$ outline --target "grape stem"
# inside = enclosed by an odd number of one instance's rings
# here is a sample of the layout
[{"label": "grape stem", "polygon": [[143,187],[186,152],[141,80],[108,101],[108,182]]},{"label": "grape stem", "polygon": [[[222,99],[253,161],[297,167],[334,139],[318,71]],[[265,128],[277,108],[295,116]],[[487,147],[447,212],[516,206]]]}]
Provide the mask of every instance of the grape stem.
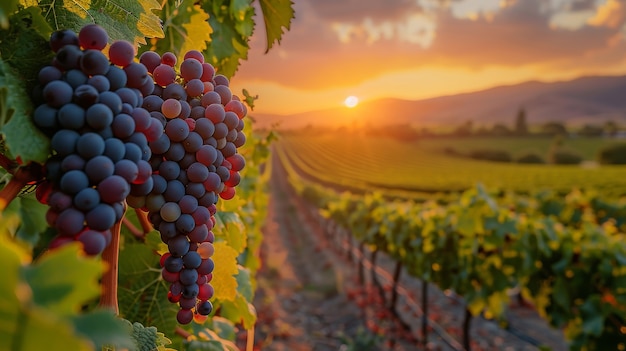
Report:
[{"label": "grape stem", "polygon": [[122,220],[122,222],[126,228],[130,231],[132,235],[141,240],[145,238],[145,233],[141,230],[136,227],[128,218],[124,217]]},{"label": "grape stem", "polygon": [[153,227],[148,218],[148,212],[142,210],[137,208],[138,209],[135,209],[136,214],[143,231],[144,236],[151,231],[152,231]]},{"label": "grape stem", "polygon": [[101,287],[102,291],[100,302],[100,306],[106,308],[113,310],[116,315],[119,315],[119,310],[117,294],[118,284],[118,263],[121,225],[121,221],[116,223],[111,230],[112,234],[112,239],[110,245],[102,252],[102,260],[107,263],[108,268],[103,275]]},{"label": "grape stem", "polygon": [[185,339],[189,339],[188,338],[193,335],[192,334],[182,328],[178,326],[177,328],[176,326],[175,333],[177,334]]},{"label": "grape stem", "polygon": [[[0,191],[0,211],[3,211],[13,199],[15,199],[21,190],[27,184],[42,179],[42,170],[41,165],[34,163],[30,163],[24,167],[20,167],[16,169],[6,164],[7,157],[3,155],[0,159],[0,165],[13,175],[7,184]],[[14,164],[9,160],[10,164]],[[10,167],[8,169],[4,166]]]},{"label": "grape stem", "polygon": [[6,156],[2,154],[0,154],[0,167],[4,168],[8,173],[13,174],[17,165],[17,163]]}]

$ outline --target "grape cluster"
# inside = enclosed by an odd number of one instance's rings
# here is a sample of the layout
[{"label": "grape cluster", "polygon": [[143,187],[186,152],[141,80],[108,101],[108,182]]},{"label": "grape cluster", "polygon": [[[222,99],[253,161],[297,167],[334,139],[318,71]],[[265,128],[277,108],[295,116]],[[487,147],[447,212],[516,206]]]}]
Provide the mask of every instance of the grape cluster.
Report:
[{"label": "grape cluster", "polygon": [[38,76],[40,85],[36,89],[34,96],[39,105],[33,113],[34,123],[50,137],[53,154],[45,164],[46,178],[50,192],[41,193],[39,200],[50,205],[46,217],[50,226],[57,229],[58,235],[49,246],[54,247],[73,241],[81,242],[86,253],[92,255],[100,254],[111,241],[111,228],[123,217],[126,197],[136,191],[144,192],[152,188],[152,168],[149,162],[152,153],[148,143],[159,139],[163,133],[161,121],[152,117],[142,106],[144,97],[153,92],[154,84],[144,65],[133,62],[135,54],[133,45],[125,41],[114,41],[108,48],[108,58],[103,52],[109,40],[106,30],[96,25],[87,25],[77,34],[70,30],[55,31],[51,36],[50,45],[55,54],[52,64],[41,69]]},{"label": "grape cluster", "polygon": [[214,292],[210,283],[214,264],[212,260],[216,206],[218,198],[229,199],[235,195],[235,186],[239,184],[240,178],[239,172],[245,165],[244,159],[236,150],[245,143],[245,136],[242,131],[247,110],[239,98],[231,93],[228,79],[222,75],[216,74],[213,66],[205,61],[203,55],[197,51],[190,51],[185,54],[178,73],[175,67],[177,59],[173,53],[165,53],[162,57],[156,53],[148,51],[141,55],[140,62],[152,76],[155,83],[153,93],[145,97],[142,105],[152,117],[161,121],[164,132],[159,138],[150,142],[153,187],[150,191],[134,192],[127,198],[129,205],[147,209],[151,223],[160,233],[162,241],[167,244],[169,252],[161,256],[162,278],[171,284],[168,297],[171,302],[179,304],[180,308],[177,317],[179,323],[186,324],[195,318],[202,319],[212,311],[210,300]]}]

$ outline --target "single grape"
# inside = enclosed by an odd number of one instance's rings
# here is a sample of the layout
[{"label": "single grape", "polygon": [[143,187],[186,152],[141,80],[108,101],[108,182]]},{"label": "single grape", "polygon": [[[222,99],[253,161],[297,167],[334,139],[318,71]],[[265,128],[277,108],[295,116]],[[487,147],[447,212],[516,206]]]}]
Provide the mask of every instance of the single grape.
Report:
[{"label": "single grape", "polygon": [[98,50],[86,50],[83,54],[80,60],[80,67],[82,71],[86,74],[90,76],[99,75],[103,75],[107,74],[110,67],[109,61],[105,55],[100,51]]},{"label": "single grape", "polygon": [[100,198],[99,194],[96,189],[90,188],[84,188],[75,195],[73,202],[75,207],[80,210],[85,212],[90,210],[97,206],[100,202]]},{"label": "single grape", "polygon": [[173,67],[176,65],[177,60],[176,55],[170,52],[167,52],[163,54],[161,59],[162,63],[170,66]]},{"label": "single grape", "polygon": [[154,69],[160,64],[161,64],[161,59],[158,53],[151,51],[147,51],[143,53],[142,54],[139,59],[140,63],[144,65],[147,68],[148,72],[153,73]]},{"label": "single grape", "polygon": [[66,104],[71,103],[73,95],[73,90],[71,86],[67,83],[63,81],[57,80],[49,83],[44,87],[43,92],[43,96],[48,105],[52,107],[59,108]]},{"label": "single grape", "polygon": [[79,46],[79,41],[78,37],[76,33],[68,29],[64,29],[62,30],[54,31],[51,35],[49,42],[52,51],[56,53],[63,47],[68,45]]},{"label": "single grape", "polygon": [[111,205],[104,203],[99,203],[92,209],[86,214],[85,219],[87,224],[91,229],[103,231],[108,229],[112,227],[116,221],[116,215],[115,211]]},{"label": "single grape", "polygon": [[123,201],[130,191],[130,187],[124,178],[116,175],[113,175],[103,180],[97,185],[97,189],[100,195],[103,202],[110,204]]},{"label": "single grape", "polygon": [[80,233],[77,237],[77,241],[81,242],[84,250],[86,254],[91,255],[97,255],[101,253],[105,249],[106,245],[106,240],[104,236],[100,232],[93,230],[87,230]]},{"label": "single grape", "polygon": [[180,208],[178,204],[174,202],[166,202],[160,210],[161,217],[166,221],[169,222],[174,222],[180,217],[181,213],[181,212]]},{"label": "single grape", "polygon": [[109,48],[109,58],[111,62],[116,65],[124,67],[132,63],[135,55],[135,51],[133,45],[126,41],[115,41]]},{"label": "single grape", "polygon": [[90,49],[101,50],[105,48],[107,44],[108,40],[108,36],[105,30],[101,27],[95,24],[89,24],[83,27],[82,27],[78,35],[78,39],[81,46],[85,49]]}]

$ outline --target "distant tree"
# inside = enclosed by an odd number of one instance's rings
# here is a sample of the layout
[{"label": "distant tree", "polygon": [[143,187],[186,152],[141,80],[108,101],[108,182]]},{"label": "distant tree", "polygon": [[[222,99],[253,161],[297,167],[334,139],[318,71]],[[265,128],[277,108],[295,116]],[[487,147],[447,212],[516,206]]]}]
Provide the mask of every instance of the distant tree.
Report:
[{"label": "distant tree", "polygon": [[621,143],[619,144],[611,145],[604,148],[598,153],[598,162],[601,164],[626,164],[626,143]]},{"label": "distant tree", "polygon": [[617,134],[619,130],[619,127],[617,123],[611,120],[610,120],[605,123],[604,128],[605,133],[606,133],[611,137],[615,137]]},{"label": "distant tree", "polygon": [[526,113],[524,108],[520,108],[516,117],[514,131],[516,135],[524,135],[528,134],[528,127],[526,117]]},{"label": "distant tree", "polygon": [[542,126],[542,133],[554,136],[559,135],[567,135],[568,133],[566,128],[564,124],[559,122],[548,122]]},{"label": "distant tree", "polygon": [[467,136],[472,134],[473,132],[473,121],[469,120],[468,120],[460,126],[456,128],[453,132],[454,135],[461,136]]},{"label": "distant tree", "polygon": [[535,153],[527,153],[520,156],[515,159],[515,162],[519,163],[530,164],[544,164],[545,162],[543,158],[539,155]]},{"label": "distant tree", "polygon": [[553,154],[551,159],[549,163],[567,165],[579,164],[583,161],[583,157],[577,153],[573,151],[565,150],[559,150]]},{"label": "distant tree", "polygon": [[511,130],[507,126],[503,124],[497,123],[492,127],[491,132],[492,135],[501,136],[511,135]]},{"label": "distant tree", "polygon": [[481,149],[477,150],[474,150],[469,153],[470,157],[475,159],[491,161],[498,162],[511,162],[512,158],[509,152],[503,150],[489,149]]},{"label": "distant tree", "polygon": [[602,126],[593,125],[589,124],[585,124],[579,131],[579,135],[589,137],[599,137],[603,135],[604,129]]}]

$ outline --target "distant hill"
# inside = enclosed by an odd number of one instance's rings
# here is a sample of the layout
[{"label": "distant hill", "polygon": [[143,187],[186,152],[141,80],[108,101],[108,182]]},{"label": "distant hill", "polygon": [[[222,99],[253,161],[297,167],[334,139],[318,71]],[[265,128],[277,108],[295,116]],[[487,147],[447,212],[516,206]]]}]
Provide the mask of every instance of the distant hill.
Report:
[{"label": "distant hill", "polygon": [[581,125],[585,123],[602,123],[611,119],[620,124],[626,124],[626,76],[598,76],[580,78],[570,81],[547,83],[532,81],[510,86],[502,86],[480,91],[413,101],[398,99],[383,99],[360,103],[355,109],[341,107],[289,115],[276,115],[252,114],[263,128],[279,122],[280,129],[291,129],[309,126],[336,126],[338,121],[343,121],[347,125],[357,122],[374,126],[387,124],[444,125],[457,126],[471,119],[476,125],[489,125],[498,122],[511,126],[520,107],[525,108],[528,124],[535,124],[556,121],[564,122],[570,125]]}]

